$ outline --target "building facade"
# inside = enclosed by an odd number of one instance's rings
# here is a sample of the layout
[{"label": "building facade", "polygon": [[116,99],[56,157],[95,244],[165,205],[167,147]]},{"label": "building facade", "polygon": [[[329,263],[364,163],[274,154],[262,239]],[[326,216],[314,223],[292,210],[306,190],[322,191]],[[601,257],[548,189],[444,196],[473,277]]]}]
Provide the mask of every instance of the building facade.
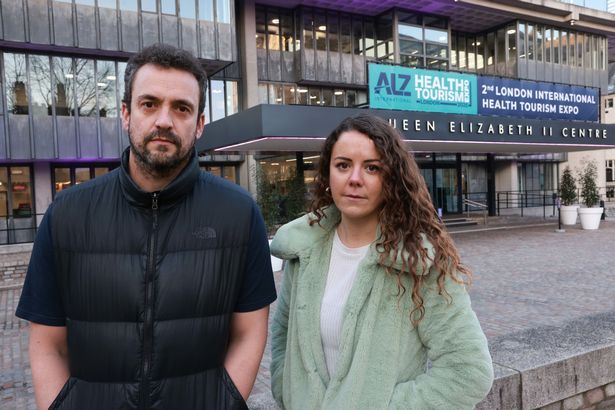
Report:
[{"label": "building facade", "polygon": [[[615,14],[609,13],[612,1],[536,1],[431,0],[426,2],[391,0],[353,2],[344,0],[0,0],[0,244],[31,241],[40,218],[58,191],[103,174],[118,165],[121,152],[129,144],[119,119],[126,59],[144,47],[159,41],[181,47],[199,56],[210,77],[207,97],[205,134],[198,145],[202,167],[256,192],[256,174],[262,172],[269,184],[279,184],[299,176],[308,186],[312,181],[320,142],[339,120],[361,109],[385,116],[404,133],[420,165],[437,207],[450,214],[462,211],[464,198],[487,204],[492,213],[524,192],[550,193],[557,189],[561,165],[572,151],[615,146],[615,130],[604,125],[615,91]],[[597,121],[551,120],[549,128],[576,134],[566,141],[507,135],[508,142],[497,141],[497,136],[462,129],[496,121],[500,127],[531,127],[537,135],[545,124],[524,118],[472,115],[448,118],[447,114],[377,110],[369,105],[369,66],[374,63],[428,70],[578,87],[598,90],[602,104]],[[607,182],[615,155],[605,154],[602,174]],[[575,137],[580,130],[600,130],[607,138]],[[423,124],[423,130],[406,131],[406,122]],[[423,132],[432,122],[444,125],[435,132]],[[450,131],[450,118],[457,122],[454,134]]]}]

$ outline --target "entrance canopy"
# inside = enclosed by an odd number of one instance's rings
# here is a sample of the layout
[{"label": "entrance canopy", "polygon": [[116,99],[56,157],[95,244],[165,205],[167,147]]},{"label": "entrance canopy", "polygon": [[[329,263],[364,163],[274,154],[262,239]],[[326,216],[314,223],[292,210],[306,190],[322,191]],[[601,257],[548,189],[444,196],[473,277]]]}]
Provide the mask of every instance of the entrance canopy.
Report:
[{"label": "entrance canopy", "polygon": [[270,151],[319,151],[326,136],[346,117],[366,112],[383,118],[400,131],[409,148],[414,151],[473,153],[487,152],[498,153],[526,153],[567,152],[596,149],[615,148],[615,124],[604,124],[575,121],[547,120],[535,120],[515,118],[389,110],[288,105],[259,105],[206,125],[202,138],[197,141],[198,152],[239,152],[252,153]]}]

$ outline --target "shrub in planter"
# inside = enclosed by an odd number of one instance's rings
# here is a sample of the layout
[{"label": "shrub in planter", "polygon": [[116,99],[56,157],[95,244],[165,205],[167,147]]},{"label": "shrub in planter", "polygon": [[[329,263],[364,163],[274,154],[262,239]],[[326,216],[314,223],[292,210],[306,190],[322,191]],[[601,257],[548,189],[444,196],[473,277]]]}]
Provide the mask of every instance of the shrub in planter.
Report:
[{"label": "shrub in planter", "polygon": [[583,229],[598,229],[600,221],[600,218],[603,212],[603,208],[595,207],[599,202],[600,198],[596,181],[597,177],[597,167],[594,161],[586,161],[582,169],[579,174],[579,181],[581,185],[581,195],[583,199],[582,201],[586,208],[579,208],[579,213]]},{"label": "shrub in planter", "polygon": [[562,175],[562,179],[560,185],[560,196],[562,204],[560,209],[561,221],[563,225],[572,225],[576,224],[578,205],[574,205],[577,199],[577,188],[575,179],[570,169],[567,165]]}]

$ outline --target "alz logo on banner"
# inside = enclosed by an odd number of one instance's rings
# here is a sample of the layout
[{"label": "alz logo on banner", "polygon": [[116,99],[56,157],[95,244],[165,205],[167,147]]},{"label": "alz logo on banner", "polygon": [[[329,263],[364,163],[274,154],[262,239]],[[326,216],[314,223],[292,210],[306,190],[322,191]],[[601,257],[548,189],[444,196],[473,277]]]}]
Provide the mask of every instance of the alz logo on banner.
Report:
[{"label": "alz logo on banner", "polygon": [[374,88],[374,94],[382,94],[384,93],[389,95],[404,96],[410,96],[412,95],[411,91],[408,91],[410,84],[411,75],[405,74],[380,72],[377,82]]}]

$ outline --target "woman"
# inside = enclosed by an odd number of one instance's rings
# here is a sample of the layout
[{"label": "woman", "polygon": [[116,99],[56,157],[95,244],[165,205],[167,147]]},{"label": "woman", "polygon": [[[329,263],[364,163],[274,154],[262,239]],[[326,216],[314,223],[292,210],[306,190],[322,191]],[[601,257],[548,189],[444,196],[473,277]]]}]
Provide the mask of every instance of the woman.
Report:
[{"label": "woman", "polygon": [[425,183],[413,158],[405,150],[399,134],[383,120],[366,113],[345,120],[328,136],[322,152],[311,213],[280,228],[271,245],[272,254],[287,261],[272,330],[271,384],[275,400],[285,409],[470,409],[486,395],[492,383],[493,371],[486,340],[471,306],[464,284],[471,274],[461,263],[452,241],[437,218]]}]

